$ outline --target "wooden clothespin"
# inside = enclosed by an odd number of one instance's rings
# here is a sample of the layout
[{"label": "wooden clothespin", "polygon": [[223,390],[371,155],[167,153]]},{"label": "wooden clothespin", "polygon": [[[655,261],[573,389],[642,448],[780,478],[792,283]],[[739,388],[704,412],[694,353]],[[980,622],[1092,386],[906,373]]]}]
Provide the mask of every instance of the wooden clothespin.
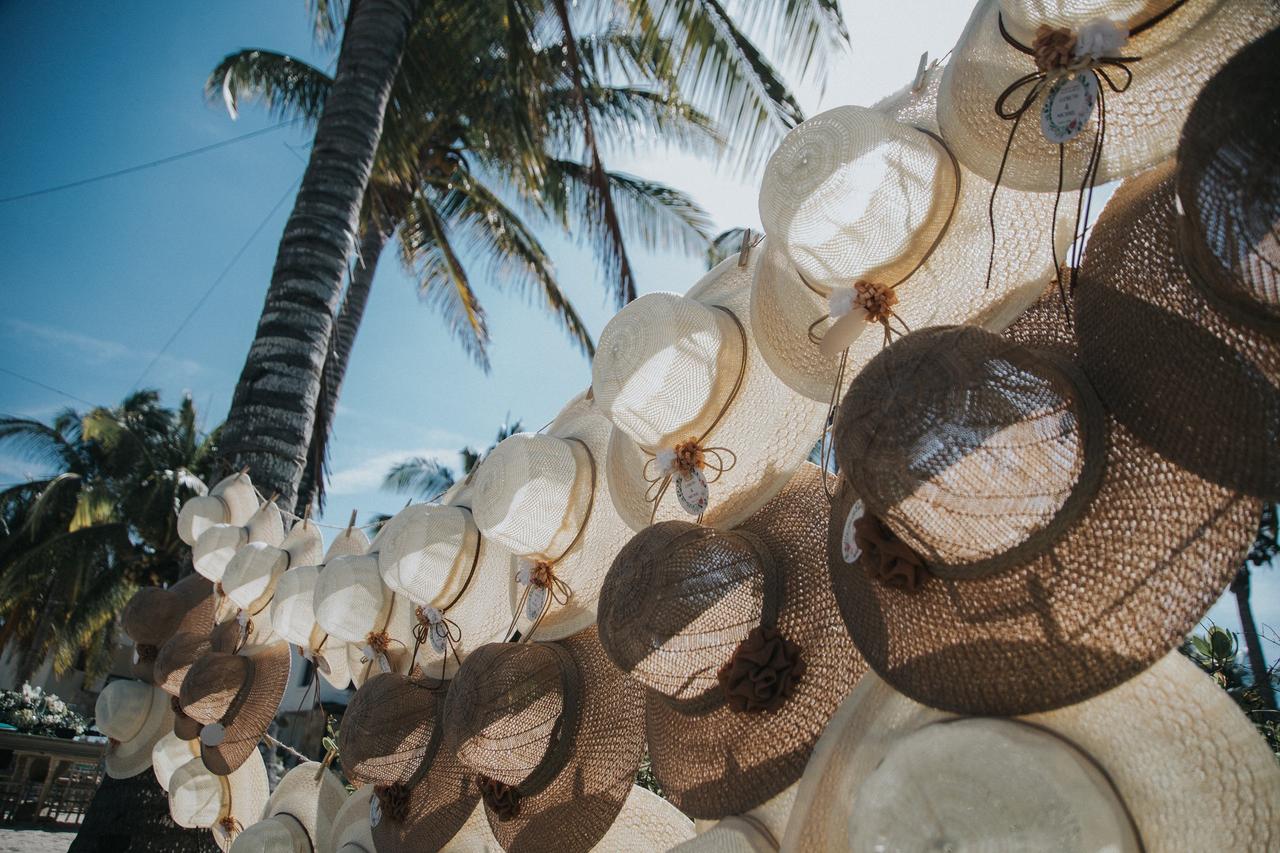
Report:
[{"label": "wooden clothespin", "polygon": [[916,74],[911,89],[913,93],[918,92],[923,88],[927,74],[930,68],[928,60],[928,51],[925,51],[920,58]]},{"label": "wooden clothespin", "polygon": [[302,525],[304,530],[308,529],[309,520],[311,513],[312,507],[311,503],[309,503],[304,509],[304,514],[302,520]]},{"label": "wooden clothespin", "polygon": [[349,537],[351,534],[356,522],[358,510],[354,508],[351,513],[347,527],[343,535]]},{"label": "wooden clothespin", "polygon": [[738,267],[746,267],[749,262],[750,251],[754,244],[752,240],[753,233],[751,228],[746,228],[743,233],[738,260]]}]

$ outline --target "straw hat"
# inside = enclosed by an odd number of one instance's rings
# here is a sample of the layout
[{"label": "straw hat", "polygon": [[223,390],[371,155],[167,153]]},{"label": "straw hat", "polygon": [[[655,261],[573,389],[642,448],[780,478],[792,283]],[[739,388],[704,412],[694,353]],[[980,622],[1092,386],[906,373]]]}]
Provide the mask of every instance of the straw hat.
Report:
[{"label": "straw hat", "polygon": [[159,785],[167,794],[172,775],[180,767],[200,755],[199,744],[195,739],[183,739],[170,732],[165,734],[156,742],[151,754],[151,765]]},{"label": "straw hat", "polygon": [[379,572],[377,554],[341,556],[325,564],[315,584],[313,605],[316,622],[322,630],[342,642],[359,646],[364,644],[367,638],[386,618],[392,604],[392,593],[385,585]]},{"label": "straw hat", "polygon": [[[1004,163],[1002,182],[1010,187],[1035,191],[1054,191],[1059,175],[1059,147],[1041,131],[1041,113],[1048,110],[1053,86],[1064,72],[1053,69],[1047,78],[1037,70],[1038,28],[1059,28],[1067,32],[1046,34],[1041,54],[1050,66],[1064,60],[1074,68],[1094,67],[1124,91],[1115,91],[1105,78],[1092,88],[1105,102],[1105,138],[1097,171],[1097,184],[1124,177],[1171,157],[1191,100],[1208,79],[1238,48],[1280,23],[1277,7],[1265,0],[1185,0],[1088,0],[983,0],[977,4],[946,69],[938,102],[938,118],[943,134],[963,164],[992,180],[1001,169],[1014,120],[1011,115],[1030,98]],[[1067,185],[1078,186],[1094,144],[1098,109],[1074,116],[1084,122],[1062,147]],[[1092,74],[1076,72],[1074,78],[1096,83]],[[1072,80],[1063,91],[1085,85]],[[996,106],[1007,89],[1010,93],[1001,107]],[[1004,121],[996,111],[1000,107],[1010,118]],[[1067,116],[1054,109],[1059,122]],[[1002,23],[1010,42],[1001,35]]]},{"label": "straw hat", "polygon": [[798,781],[764,803],[744,814],[727,816],[719,820],[698,820],[694,825],[697,836],[674,849],[684,853],[776,853],[780,847],[799,787]]},{"label": "straw hat", "polygon": [[928,328],[897,341],[867,366],[849,389],[836,421],[835,452],[844,478],[832,509],[829,550],[835,592],[849,633],[874,670],[901,691],[926,704],[963,713],[1012,714],[1051,709],[1089,698],[1137,674],[1179,643],[1234,575],[1252,541],[1260,504],[1205,481],[1153,453],[1107,413],[1071,360],[1072,348],[1057,293],[1049,294],[1002,337],[971,327]]},{"label": "straw hat", "polygon": [[313,606],[315,588],[322,567],[305,565],[287,570],[279,579],[271,604],[271,620],[274,629],[282,639],[299,647],[300,653],[314,664],[318,672],[335,688],[342,689],[349,685],[350,679],[346,644],[329,636],[316,623]]},{"label": "straw hat", "polygon": [[1175,651],[1141,675],[1098,697],[1057,711],[1013,719],[959,718],[916,704],[876,677],[868,675],[842,706],[819,743],[802,783],[783,848],[798,851],[940,849],[945,843],[956,849],[1009,850],[1274,850],[1280,842],[1280,771],[1271,752],[1227,693]]},{"label": "straw hat", "polygon": [[130,598],[121,616],[122,627],[135,645],[133,673],[136,678],[151,683],[155,681],[154,665],[159,649],[177,632],[207,633],[212,629],[214,612],[213,586],[208,580],[197,574],[191,574],[167,588],[155,587],[143,587]]},{"label": "straw hat", "polygon": [[346,798],[334,819],[329,837],[320,839],[319,853],[376,853],[370,825],[370,805],[375,792],[374,786],[367,785],[356,790]]},{"label": "straw hat", "polygon": [[240,832],[261,818],[268,799],[268,780],[261,754],[254,748],[237,770],[225,775],[217,775],[208,770],[200,758],[194,758],[174,771],[169,780],[169,798],[170,816],[181,827],[210,829],[218,846],[225,851]]},{"label": "straw hat", "polygon": [[259,506],[257,494],[248,475],[244,473],[237,473],[225,478],[218,483],[205,495],[193,497],[184,503],[179,513],[177,531],[181,540],[189,546],[193,546],[206,529],[217,524],[244,525]]},{"label": "straw hat", "polygon": [[629,793],[644,747],[641,687],[611,665],[602,650],[594,627],[559,642],[491,644],[476,650],[461,667],[444,703],[443,722],[458,759],[477,773],[493,834],[507,851],[588,851],[600,841],[621,811]]},{"label": "straw hat", "polygon": [[694,837],[694,823],[665,799],[637,785],[633,785],[618,816],[594,849],[614,853],[649,853],[653,851],[665,851]]},{"label": "straw hat", "polygon": [[669,800],[694,818],[716,818],[752,810],[797,780],[824,724],[867,666],[849,639],[838,627],[838,609],[830,590],[825,551],[828,505],[819,468],[807,463],[775,498],[735,529],[725,532],[680,521],[662,522],[636,535],[614,560],[601,594],[600,639],[612,662],[646,686],[646,733],[653,770]]},{"label": "straw hat", "polygon": [[[1127,429],[1167,458],[1211,481],[1271,501],[1280,499],[1280,334],[1235,319],[1234,312],[1224,313],[1196,282],[1205,277],[1193,271],[1206,251],[1187,249],[1196,236],[1179,237],[1174,165],[1170,162],[1121,184],[1096,224],[1087,249],[1075,298],[1082,364],[1101,397]],[[1248,227],[1272,229],[1279,207],[1259,212]],[[1274,179],[1274,172],[1260,167],[1251,179],[1262,185]]]},{"label": "straw hat", "polygon": [[200,535],[193,547],[193,564],[197,572],[216,583],[221,581],[227,565],[241,547],[251,542],[260,542],[279,547],[284,537],[283,518],[274,501],[267,501],[241,525],[226,523],[212,525]]},{"label": "straw hat", "polygon": [[[594,401],[615,426],[604,466],[613,503],[621,518],[636,531],[656,520],[696,518],[703,511],[705,523],[728,528],[746,518],[776,494],[817,441],[823,428],[824,406],[798,397],[768,368],[756,344],[750,308],[752,276],[768,242],[713,267],[684,297],[670,293],[648,293],[619,310],[602,331],[592,369]],[[660,496],[656,512],[651,499]]]},{"label": "straw hat", "polygon": [[[604,470],[609,458],[610,423],[580,394],[558,415],[543,434],[521,433],[508,437],[492,451],[476,473],[470,493],[476,523],[487,542],[493,541],[516,557],[507,557],[508,588],[499,587],[487,606],[509,617],[501,628],[509,629],[511,612],[536,625],[537,639],[559,639],[576,633],[595,622],[596,604],[608,562],[631,534],[609,498]],[[510,598],[498,602],[492,599],[509,592]]]},{"label": "straw hat", "polygon": [[179,700],[184,711],[203,727],[200,733],[202,760],[211,771],[224,775],[233,771],[251,754],[256,753],[257,745],[274,717],[287,688],[291,661],[290,646],[278,641],[248,655],[211,651],[193,664],[182,684]]},{"label": "straw hat", "polygon": [[483,803],[478,803],[457,833],[440,849],[440,853],[500,853],[502,849],[489,826],[487,813]]},{"label": "straw hat", "polygon": [[132,680],[115,680],[106,685],[95,703],[95,725],[109,740],[105,758],[106,773],[113,778],[127,778],[143,772],[150,767],[152,750],[159,739],[172,730],[173,719],[168,696],[151,685]]},{"label": "straw hat", "polygon": [[382,672],[391,672],[422,677],[427,658],[426,645],[419,645],[415,633],[417,623],[415,606],[407,597],[387,591],[390,605],[362,643],[351,643],[346,646],[348,664],[352,685],[358,689],[372,676]]},{"label": "straw hat", "polygon": [[232,853],[316,853],[323,839],[329,838],[336,815],[347,797],[345,788],[337,776],[318,762],[303,762],[291,769],[280,781],[267,802],[261,820],[249,826],[235,838],[231,848]]},{"label": "straw hat", "polygon": [[395,673],[379,673],[371,676],[352,697],[343,716],[338,742],[343,768],[348,778],[360,783],[389,785],[408,782],[419,769],[437,725],[437,709],[447,685],[426,682]]},{"label": "straw hat", "polygon": [[[1054,270],[1052,251],[1063,255],[1070,242],[1069,205],[1060,205],[1055,231],[1053,195],[1010,191],[999,193],[992,207],[992,184],[959,164],[937,131],[934,119],[918,120],[919,102],[933,103],[940,74],[935,70],[917,98],[901,97],[881,108],[843,106],[820,114],[793,128],[767,163],[758,206],[770,244],[756,270],[751,313],[761,352],[770,368],[797,392],[826,404],[884,344],[887,335],[944,323],[975,323],[999,332],[1037,299]],[[992,222],[1000,238],[992,254]],[[841,352],[848,352],[841,375]]]},{"label": "straw hat", "polygon": [[252,615],[262,611],[270,602],[281,575],[291,567],[316,565],[321,562],[324,549],[323,540],[318,526],[305,519],[292,527],[278,547],[262,542],[251,542],[238,549],[225,568],[219,588],[235,607]]}]

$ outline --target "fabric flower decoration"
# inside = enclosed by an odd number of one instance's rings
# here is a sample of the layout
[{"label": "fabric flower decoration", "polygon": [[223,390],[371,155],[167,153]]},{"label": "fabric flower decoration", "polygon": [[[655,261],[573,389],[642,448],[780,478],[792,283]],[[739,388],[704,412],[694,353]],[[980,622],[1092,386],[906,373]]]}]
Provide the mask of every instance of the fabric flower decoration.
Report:
[{"label": "fabric flower decoration", "polygon": [[515,787],[487,777],[481,777],[478,782],[483,801],[489,810],[493,812],[500,822],[508,821],[518,816],[520,812],[520,794]]},{"label": "fabric flower decoration", "polygon": [[739,645],[729,660],[718,673],[718,681],[731,709],[738,712],[776,711],[792,695],[806,668],[799,645],[786,639],[774,627],[761,625],[754,628]]},{"label": "fabric flower decoration", "polygon": [[862,553],[867,572],[872,579],[889,587],[911,592],[919,588],[927,578],[927,570],[923,559],[877,518],[869,513],[865,513],[855,521],[855,543]]}]

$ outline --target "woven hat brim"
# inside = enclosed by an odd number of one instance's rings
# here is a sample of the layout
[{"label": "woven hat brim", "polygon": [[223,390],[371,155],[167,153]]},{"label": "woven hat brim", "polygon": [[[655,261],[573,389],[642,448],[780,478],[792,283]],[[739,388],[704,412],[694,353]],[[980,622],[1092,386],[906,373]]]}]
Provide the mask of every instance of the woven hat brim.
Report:
[{"label": "woven hat brim", "polygon": [[[231,804],[229,816],[245,828],[261,819],[269,798],[269,781],[261,753],[255,748],[234,772],[227,775]],[[214,826],[211,830],[215,841],[222,850],[226,851],[234,839],[220,826]]]},{"label": "woven hat brim", "polygon": [[501,822],[493,811],[487,808],[491,831],[508,853],[544,851],[548,849],[589,850],[600,841],[619,814],[629,794],[644,751],[643,691],[639,684],[612,665],[600,645],[595,627],[556,642],[571,655],[579,674],[579,722],[566,762],[554,779],[539,792],[521,797],[518,816]]},{"label": "woven hat brim", "polygon": [[[707,446],[726,447],[737,455],[736,463],[710,485],[710,499],[703,523],[720,528],[731,527],[750,516],[775,495],[804,460],[821,435],[827,405],[796,395],[768,367],[755,340],[750,305],[754,269],[767,247],[767,240],[751,248],[747,266],[739,268],[736,254],[715,267],[686,294],[704,305],[719,305],[732,311],[747,332],[747,360],[742,386],[718,425],[706,439]],[[693,520],[679,505],[674,487],[668,489],[655,515],[646,495],[649,485],[643,473],[647,456],[637,443],[616,427],[611,432],[606,468],[609,492],[620,518],[636,532],[656,521],[675,519]]]},{"label": "woven hat brim", "polygon": [[256,491],[247,475],[237,473],[229,476],[220,481],[211,488],[209,494],[222,499],[228,509],[228,524],[243,525],[259,508],[259,500]]},{"label": "woven hat brim", "polygon": [[130,778],[151,769],[151,755],[156,743],[173,728],[174,717],[168,694],[153,687],[150,707],[143,725],[134,737],[119,744],[107,752],[104,762],[107,775],[117,779]]},{"label": "woven hat brim", "polygon": [[422,850],[439,850],[462,828],[479,803],[480,795],[474,774],[466,768],[447,749],[437,749],[430,761],[422,765],[409,783],[410,795],[407,816],[403,822],[395,822],[384,812],[380,823],[372,829],[372,838],[378,853],[415,853]]},{"label": "woven hat brim", "polygon": [[254,663],[252,677],[242,689],[244,699],[234,713],[221,721],[225,731],[224,740],[217,746],[201,745],[201,753],[205,766],[216,775],[227,775],[233,773],[253,754],[257,754],[257,746],[276,714],[288,685],[291,666],[291,648],[287,643],[279,642],[267,646],[251,655]]},{"label": "woven hat brim", "polygon": [[334,638],[330,637],[321,650],[316,654],[317,662],[323,660],[328,667],[328,672],[323,672],[317,664],[317,673],[327,682],[336,689],[343,690],[351,683],[351,674],[346,644],[342,643]]},{"label": "woven hat brim", "polygon": [[370,804],[375,790],[373,786],[366,785],[356,790],[346,798],[335,817],[329,838],[322,839],[320,853],[346,853],[343,849],[344,845],[350,844],[372,853],[376,850],[370,825]]},{"label": "woven hat brim", "polygon": [[621,810],[608,830],[593,849],[615,853],[647,853],[651,851],[665,851],[694,837],[695,831],[693,822],[668,801],[646,789],[633,785]]},{"label": "woven hat brim", "polygon": [[305,762],[297,765],[284,775],[272,793],[262,813],[263,820],[286,813],[303,827],[314,851],[329,836],[338,812],[347,797],[345,787],[335,774],[317,762]]},{"label": "woven hat brim", "polygon": [[1280,500],[1280,340],[1225,316],[1193,281],[1180,255],[1174,163],[1170,162],[1125,182],[1112,197],[1092,233],[1075,294],[1075,315],[1080,338],[1081,362],[1102,399],[1128,429],[1169,459],[1211,481],[1269,501]]},{"label": "woven hat brim", "polygon": [[454,836],[441,848],[440,853],[489,853],[498,850],[500,846],[490,830],[486,810],[482,803],[478,803],[463,825]]},{"label": "woven hat brim", "polygon": [[447,686],[428,681],[407,681],[399,675],[377,673],[369,678],[349,701],[338,741],[339,752],[343,757],[343,768],[349,779],[366,784],[385,784],[408,783],[418,771],[429,748]]},{"label": "woven hat brim", "polygon": [[[1156,454],[1108,415],[1105,470],[1094,498],[1051,548],[1037,557],[980,579],[952,580],[931,577],[914,593],[872,582],[862,564],[848,565],[843,561],[841,539],[846,518],[857,497],[855,487],[842,478],[832,510],[828,539],[828,556],[835,593],[846,628],[874,671],[901,692],[927,705],[960,713],[1010,715],[1049,710],[1088,699],[1138,674],[1182,641],[1234,576],[1253,539],[1261,503],[1207,482]],[[1006,335],[1027,346],[1065,351],[1062,308],[1056,294],[1047,294]]]},{"label": "woven hat brim", "polygon": [[[1106,133],[1096,183],[1100,184],[1130,175],[1173,156],[1179,133],[1195,95],[1214,72],[1241,47],[1280,23],[1280,12],[1265,0],[1242,0],[1226,3],[1215,0],[1188,0],[1177,11],[1145,33],[1134,37],[1122,48],[1125,55],[1142,57],[1132,65],[1133,79],[1124,93],[1105,91]],[[993,109],[1004,87],[1037,70],[1032,59],[1004,42],[998,27],[999,0],[979,1],[951,56],[939,92],[938,118],[943,134],[963,164],[992,181],[999,169],[1012,122],[1001,119]],[[1005,166],[1001,185],[1030,191],[1053,192],[1058,181],[1058,147],[1043,136],[1039,128],[1040,97],[1020,124]],[[1095,133],[1096,116],[1077,136],[1064,145],[1066,184],[1078,187]],[[1153,40],[1164,41],[1169,29],[1177,29],[1177,38],[1154,52],[1146,51]],[[1025,97],[1025,89],[1006,107],[1010,109]],[[1124,73],[1111,71],[1117,82],[1123,84]]]},{"label": "woven hat brim", "polygon": [[776,625],[782,636],[800,646],[805,669],[793,695],[775,712],[735,712],[723,703],[694,713],[679,707],[656,691],[646,690],[646,731],[653,770],[667,798],[685,813],[702,820],[747,812],[778,794],[800,778],[811,751],[831,715],[868,667],[847,634],[839,629],[840,613],[831,589],[826,556],[826,522],[828,502],[819,469],[808,462],[780,494],[737,528],[756,535],[776,555],[787,555],[778,566],[786,581]]},{"label": "woven hat brim", "polygon": [[[1214,850],[1227,837],[1235,850],[1272,850],[1280,840],[1280,766],[1246,717],[1215,682],[1177,652],[1171,652],[1139,676],[1106,693],[1076,705],[1022,718],[1059,734],[1089,755],[1104,769],[1135,822],[1145,850]],[[817,748],[801,785],[783,849],[820,850],[843,844],[848,832],[848,817],[861,783],[875,770],[892,742],[931,723],[954,717],[911,701],[874,676],[866,679],[837,712]],[[1204,786],[1206,773],[1215,783]]]}]

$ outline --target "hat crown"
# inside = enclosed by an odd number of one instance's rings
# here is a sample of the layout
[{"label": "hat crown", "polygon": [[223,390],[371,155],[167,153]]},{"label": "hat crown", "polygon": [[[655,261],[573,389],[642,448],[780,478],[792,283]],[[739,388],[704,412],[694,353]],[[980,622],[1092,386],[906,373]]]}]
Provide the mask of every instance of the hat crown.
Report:
[{"label": "hat crown", "polygon": [[217,722],[223,719],[241,692],[246,688],[253,663],[248,657],[224,652],[211,651],[192,664],[182,684],[180,692],[180,702],[185,714],[205,725]]},{"label": "hat crown", "polygon": [[580,462],[573,442],[551,435],[520,433],[507,437],[493,450],[477,472],[472,491],[472,505],[476,525],[484,535],[516,554],[558,556],[584,521],[591,490],[590,473]]},{"label": "hat crown", "polygon": [[305,831],[295,820],[285,816],[279,818],[271,816],[250,825],[237,835],[228,853],[310,853],[311,845]]},{"label": "hat crown", "polygon": [[798,271],[815,287],[826,289],[864,279],[887,285],[895,284],[919,263],[945,223],[954,204],[957,185],[955,166],[936,139],[879,111],[847,105],[817,115],[792,129],[768,162],[761,186],[759,207],[766,234],[783,246]]},{"label": "hat crown", "polygon": [[162,789],[168,791],[173,773],[180,767],[191,760],[197,754],[192,751],[192,742],[180,739],[172,732],[168,732],[157,741],[152,750],[152,764],[156,778]]},{"label": "hat crown", "polygon": [[563,722],[573,697],[566,695],[572,688],[569,677],[573,667],[565,650],[550,643],[491,643],[476,650],[466,660],[453,680],[445,706],[445,727],[453,737],[458,759],[479,773],[508,785],[519,785],[531,776],[563,733]]},{"label": "hat crown", "polygon": [[144,587],[136,592],[127,603],[122,615],[123,628],[135,644],[159,645],[171,636],[188,608],[181,596],[171,590],[158,587]]},{"label": "hat crown", "polygon": [[174,771],[170,779],[169,798],[171,815],[175,823],[186,828],[209,828],[214,826],[231,804],[227,802],[228,792],[226,784],[218,777],[206,769],[200,757],[194,757]]},{"label": "hat crown", "polygon": [[[1126,31],[1167,11],[1177,0],[996,0],[1007,31],[1025,45],[1031,46],[1041,26],[1067,30],[1074,34],[1094,21],[1110,21]],[[1160,27],[1154,27],[1155,34],[1159,35]]]},{"label": "hat crown", "polygon": [[237,520],[232,518],[227,503],[221,498],[213,495],[194,496],[186,501],[180,509],[178,525],[179,530],[184,531],[184,540],[193,544],[196,539],[212,525],[222,523],[233,523]]},{"label": "hat crown", "polygon": [[437,728],[437,693],[425,683],[397,673],[379,673],[366,682],[356,693],[345,712],[339,735],[339,750],[343,758],[343,766],[348,775],[363,782],[375,784],[407,783],[423,759]]},{"label": "hat crown", "polygon": [[344,642],[361,643],[375,629],[390,603],[391,593],[383,584],[376,555],[338,557],[324,567],[316,582],[313,603],[316,621],[322,629]]},{"label": "hat crown", "polygon": [[399,513],[389,522],[380,546],[379,563],[388,586],[397,586],[417,603],[430,604],[459,570],[464,571],[469,566],[478,542],[478,533],[469,511],[459,507],[422,504],[409,507]]},{"label": "hat crown", "polygon": [[712,420],[729,396],[742,355],[740,338],[727,315],[694,299],[670,293],[651,293],[634,300],[614,315],[601,334],[592,369],[592,386],[595,403],[617,428],[642,446],[655,447],[696,434]]},{"label": "hat crown", "polygon": [[289,554],[280,548],[261,542],[251,541],[238,549],[225,568],[221,582],[224,593],[242,609],[249,609],[263,597],[271,592],[273,581],[286,570],[289,564]]},{"label": "hat crown", "polygon": [[301,646],[308,646],[312,632],[315,627],[315,616],[313,604],[314,592],[320,571],[318,566],[303,565],[285,571],[278,580],[271,603],[271,621],[273,630],[288,642]]},{"label": "hat crown", "polygon": [[95,724],[102,733],[115,740],[123,742],[129,741],[141,731],[149,716],[153,700],[154,688],[139,681],[127,680],[116,680],[107,685],[100,694],[95,705]]},{"label": "hat crown", "polygon": [[279,547],[288,554],[288,567],[320,564],[324,555],[324,546],[323,537],[317,525],[307,520],[296,522],[284,537]]},{"label": "hat crown", "polygon": [[216,582],[221,580],[227,564],[239,548],[250,540],[247,528],[229,524],[215,524],[208,528],[199,538],[193,548],[193,564],[197,571],[210,580]]},{"label": "hat crown", "polygon": [[853,383],[838,415],[835,445],[838,464],[858,490],[868,510],[937,569],[961,571],[997,568],[1044,548],[1083,508],[1099,480],[1105,452],[1104,423],[1093,392],[1075,371],[1046,352],[1035,352],[999,336],[973,327],[937,327],[902,337],[872,360]]},{"label": "hat crown", "polygon": [[761,624],[767,605],[776,611],[771,561],[760,542],[744,532],[718,530],[682,521],[657,523],[636,535],[619,553],[604,582],[599,610],[600,640],[611,661],[648,687],[675,699],[691,699],[718,688],[717,674],[751,630]]}]

